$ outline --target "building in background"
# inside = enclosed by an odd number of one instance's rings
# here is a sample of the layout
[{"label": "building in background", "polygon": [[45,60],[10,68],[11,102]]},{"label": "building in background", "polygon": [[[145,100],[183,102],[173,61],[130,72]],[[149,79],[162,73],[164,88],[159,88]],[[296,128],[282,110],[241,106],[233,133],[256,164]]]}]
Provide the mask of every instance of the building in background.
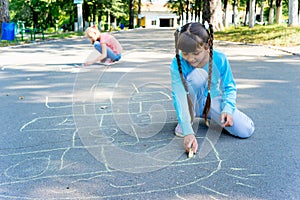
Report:
[{"label": "building in background", "polygon": [[[151,2],[148,0],[142,0],[141,14],[137,17],[141,19],[141,27],[148,28],[176,28],[177,24],[178,16],[171,12],[168,8],[164,6],[167,1],[161,0],[151,0]],[[137,21],[139,19],[136,19],[136,23]]]}]

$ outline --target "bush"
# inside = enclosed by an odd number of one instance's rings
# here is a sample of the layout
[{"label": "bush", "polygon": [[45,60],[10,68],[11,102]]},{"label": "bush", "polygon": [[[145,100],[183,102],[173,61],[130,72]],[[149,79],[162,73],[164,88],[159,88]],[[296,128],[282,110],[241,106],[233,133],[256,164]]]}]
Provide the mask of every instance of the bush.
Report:
[{"label": "bush", "polygon": [[55,33],[55,28],[54,27],[50,27],[46,29],[45,32],[48,33]]}]

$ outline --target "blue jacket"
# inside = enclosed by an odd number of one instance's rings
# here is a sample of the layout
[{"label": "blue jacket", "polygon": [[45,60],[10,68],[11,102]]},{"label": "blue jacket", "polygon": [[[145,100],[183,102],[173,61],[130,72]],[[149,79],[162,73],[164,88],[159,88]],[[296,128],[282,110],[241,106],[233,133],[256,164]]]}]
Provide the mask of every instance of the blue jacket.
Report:
[{"label": "blue jacket", "polygon": [[[236,107],[236,84],[233,77],[230,65],[226,56],[220,51],[214,49],[213,56],[212,81],[211,84],[211,98],[222,96],[221,111],[227,113],[232,114]],[[183,135],[194,134],[192,127],[190,122],[191,120],[188,107],[186,91],[185,90],[179,74],[176,58],[174,58],[170,66],[171,77],[172,81],[172,96],[175,109],[178,120],[183,132]],[[182,55],[180,55],[182,70],[184,78],[195,68],[189,64],[186,60],[182,58]],[[208,72],[209,62],[202,68]],[[206,97],[208,91],[206,87],[205,95]]]}]

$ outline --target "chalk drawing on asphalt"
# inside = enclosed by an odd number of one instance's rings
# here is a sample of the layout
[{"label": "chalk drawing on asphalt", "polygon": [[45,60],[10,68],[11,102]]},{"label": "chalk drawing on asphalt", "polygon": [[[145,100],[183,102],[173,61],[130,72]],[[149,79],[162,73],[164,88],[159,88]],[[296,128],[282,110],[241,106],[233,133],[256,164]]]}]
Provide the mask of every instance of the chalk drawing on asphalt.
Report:
[{"label": "chalk drawing on asphalt", "polygon": [[[28,185],[43,183],[48,189],[44,199],[59,198],[64,194],[63,198],[68,199],[78,198],[85,199],[96,199],[101,198],[106,199],[150,194],[174,191],[176,197],[184,199],[182,188],[197,187],[200,193],[208,192],[211,199],[218,199],[218,197],[228,197],[225,191],[220,191],[216,188],[207,187],[204,183],[222,170],[222,161],[216,148],[212,143],[212,152],[205,158],[188,159],[184,156],[175,162],[157,172],[149,174],[143,174],[143,178],[138,175],[130,176],[99,162],[89,155],[87,149],[99,149],[104,145],[114,143],[125,149],[133,148],[138,144],[144,144],[137,136],[128,141],[117,125],[112,123],[112,109],[110,103],[93,105],[88,102],[76,106],[82,110],[82,117],[91,117],[90,112],[91,108],[96,112],[96,116],[92,115],[98,120],[99,127],[80,127],[88,130],[87,137],[92,137],[95,141],[94,145],[86,146],[82,144],[71,113],[63,113],[73,105],[66,103],[60,105],[52,103],[50,95],[45,101],[45,108],[54,110],[57,115],[36,117],[23,124],[19,132],[24,136],[24,140],[29,138],[34,139],[46,136],[51,141],[52,135],[60,135],[60,140],[52,140],[53,144],[47,142],[43,144],[39,141],[27,147],[18,148],[9,151],[1,150],[0,160],[10,160],[1,167],[2,171],[0,189],[6,189],[7,193],[0,193],[0,198],[35,199],[42,193],[25,193],[21,195],[17,192]],[[263,175],[259,173],[246,174],[247,169],[234,167],[224,172],[227,176],[235,180],[238,187],[255,188],[254,184],[247,182]],[[161,133],[160,137],[155,137],[147,140],[148,146],[141,146],[145,152],[151,152],[158,147],[167,143],[173,136],[172,132],[176,124],[175,118],[171,118],[166,125],[166,130]],[[143,106],[151,104],[150,100],[145,101],[141,96],[136,96],[133,100],[136,104],[131,113],[136,122],[142,124],[147,124],[151,116]],[[174,182],[163,185],[152,183],[153,177],[159,177],[162,172],[168,173],[171,169],[176,176],[170,177]],[[161,101],[172,105],[171,97],[165,94],[165,90],[159,93],[166,97]],[[197,136],[199,141],[211,141],[204,136]],[[171,107],[167,111],[170,117],[176,115]],[[146,92],[144,96],[150,97],[152,92]],[[85,163],[88,156],[92,163]],[[124,115],[124,113],[113,113],[117,115]],[[195,165],[200,170],[195,172]],[[53,182],[58,188],[53,189]],[[107,139],[103,141],[103,133]],[[90,185],[98,185],[92,189]],[[89,195],[92,190],[94,195]],[[127,181],[131,184],[123,184]],[[90,188],[86,192],[84,188]],[[144,92],[138,91],[139,95]],[[189,179],[189,182],[183,181]]]}]

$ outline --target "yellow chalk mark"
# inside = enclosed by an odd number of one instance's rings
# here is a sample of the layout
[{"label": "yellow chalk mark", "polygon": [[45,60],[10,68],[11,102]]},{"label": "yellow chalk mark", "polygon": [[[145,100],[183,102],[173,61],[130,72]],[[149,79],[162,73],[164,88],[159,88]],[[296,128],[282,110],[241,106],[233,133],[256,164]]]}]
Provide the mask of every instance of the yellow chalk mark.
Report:
[{"label": "yellow chalk mark", "polygon": [[264,174],[248,174],[249,177],[255,177],[260,176],[264,176]]},{"label": "yellow chalk mark", "polygon": [[81,179],[79,179],[75,181],[70,182],[73,183],[71,184],[82,181],[87,181],[97,178],[106,176],[109,177],[114,177],[112,175],[104,174],[99,174],[101,175],[97,175],[89,178]]},{"label": "yellow chalk mark", "polygon": [[236,182],[237,186],[238,185],[244,186],[250,188],[255,188],[255,187],[250,185],[239,182]]},{"label": "yellow chalk mark", "polygon": [[248,169],[245,168],[230,168],[231,170],[238,171],[243,171]]},{"label": "yellow chalk mark", "polygon": [[32,120],[27,123],[26,123],[21,127],[19,131],[22,132],[23,132],[23,131],[28,125],[37,121],[38,120],[40,119],[38,118],[36,118]]},{"label": "yellow chalk mark", "polygon": [[172,100],[172,97],[166,93],[161,91],[158,93],[160,93],[164,95],[170,100]]},{"label": "yellow chalk mark", "polygon": [[60,126],[67,122],[68,120],[68,118],[65,118],[64,120],[56,125],[54,126]]},{"label": "yellow chalk mark", "polygon": [[142,106],[142,102],[139,102],[139,112],[142,113],[143,111]]},{"label": "yellow chalk mark", "polygon": [[247,177],[243,177],[231,174],[227,173],[224,173],[227,175],[238,179],[247,180],[248,178]]},{"label": "yellow chalk mark", "polygon": [[72,141],[72,147],[75,147],[76,137],[77,132],[78,134],[78,129],[77,129],[73,132]]},{"label": "yellow chalk mark", "polygon": [[137,183],[139,184],[127,185],[119,186],[111,184],[109,185],[115,188],[129,188],[143,185],[146,183]]},{"label": "yellow chalk mark", "polygon": [[42,131],[42,132],[46,131],[63,130],[71,130],[75,128],[73,126],[69,128],[67,127],[60,128],[40,129],[31,129],[25,130],[27,127],[36,122],[40,120],[49,120],[59,118],[69,118],[73,116],[71,115],[62,115],[58,116],[54,116],[40,117],[35,118],[32,120],[26,123],[21,127],[19,131],[21,132],[25,132]]},{"label": "yellow chalk mark", "polygon": [[99,126],[102,127],[103,125],[103,123],[104,115],[101,115],[100,120]]},{"label": "yellow chalk mark", "polygon": [[187,200],[183,197],[181,197],[175,190],[176,197],[182,200]]},{"label": "yellow chalk mark", "polygon": [[[20,162],[19,162],[16,164],[9,167],[4,171],[4,175],[9,178],[19,179],[20,180],[26,180],[38,177],[42,175],[48,170],[50,164],[50,160],[51,162],[50,156],[48,157],[41,157],[26,159]],[[10,170],[20,166],[22,166],[22,164],[28,162],[28,161],[32,161],[34,160],[46,160],[47,164],[46,162],[46,167],[40,172],[34,175],[23,177],[18,177],[10,176],[8,173]],[[26,170],[28,169],[24,169],[22,170]]]},{"label": "yellow chalk mark", "polygon": [[228,195],[217,191],[213,189],[206,187],[202,185],[200,185],[201,187],[216,194],[223,196],[228,197]]},{"label": "yellow chalk mark", "polygon": [[61,162],[59,171],[60,170],[61,170],[67,167],[68,166],[70,165],[63,166],[64,164],[64,157],[67,152],[72,148],[70,147],[68,147],[63,153],[61,157]]},{"label": "yellow chalk mark", "polygon": [[211,195],[209,195],[210,198],[214,200],[219,200],[217,198]]},{"label": "yellow chalk mark", "polygon": [[135,93],[140,93],[138,89],[134,83],[132,83],[132,87],[133,86],[135,91],[137,92]]}]

